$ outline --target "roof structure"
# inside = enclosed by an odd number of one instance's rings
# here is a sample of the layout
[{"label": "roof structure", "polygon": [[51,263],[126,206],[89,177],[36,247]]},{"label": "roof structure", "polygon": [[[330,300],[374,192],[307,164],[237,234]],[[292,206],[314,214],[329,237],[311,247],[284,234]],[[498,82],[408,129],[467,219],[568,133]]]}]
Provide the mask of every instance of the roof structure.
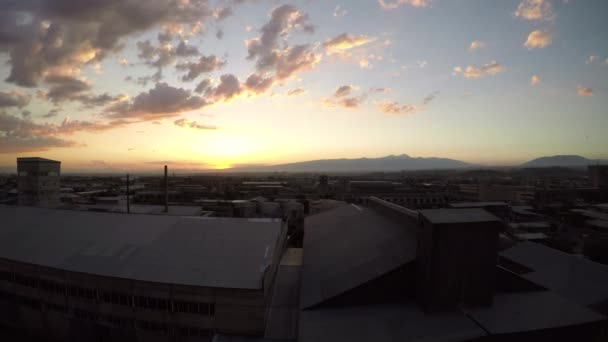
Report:
[{"label": "roof structure", "polygon": [[17,162],[46,162],[61,163],[60,161],[52,160],[44,158],[36,157],[23,157],[21,158],[17,158]]},{"label": "roof structure", "polygon": [[416,241],[414,229],[384,216],[372,209],[351,205],[344,205],[328,211],[306,218],[304,240],[305,250],[302,269],[302,282],[300,308],[312,307],[413,261],[416,255]]},{"label": "roof structure", "polygon": [[541,244],[526,241],[518,244],[513,247],[501,252],[500,255],[510,260],[534,270],[534,272],[523,274],[523,277],[585,307],[608,299],[608,266],[597,263],[583,258],[568,254]]},{"label": "roof structure", "polygon": [[505,202],[495,201],[488,201],[484,202],[468,202],[450,203],[449,206],[453,208],[479,208],[491,206],[507,206],[509,205]]},{"label": "roof structure", "polygon": [[428,221],[434,224],[449,224],[479,222],[492,222],[501,221],[497,217],[482,209],[472,208],[474,209],[437,209],[419,210],[420,214],[425,217]]},{"label": "roof structure", "polygon": [[29,207],[14,207],[0,206],[0,216],[3,222],[0,226],[0,258],[90,274],[155,282],[210,287],[250,289],[261,289],[264,272],[273,259],[275,247],[283,232],[283,223],[276,219],[252,219],[135,215],[46,209]]},{"label": "roof structure", "polygon": [[321,310],[305,310],[300,312],[300,325],[298,341],[306,342],[345,341],[353,342],[368,341],[438,341],[448,342],[468,340],[487,335],[481,328],[459,311],[437,314],[425,314],[413,303],[383,304],[338,308],[325,308]]}]

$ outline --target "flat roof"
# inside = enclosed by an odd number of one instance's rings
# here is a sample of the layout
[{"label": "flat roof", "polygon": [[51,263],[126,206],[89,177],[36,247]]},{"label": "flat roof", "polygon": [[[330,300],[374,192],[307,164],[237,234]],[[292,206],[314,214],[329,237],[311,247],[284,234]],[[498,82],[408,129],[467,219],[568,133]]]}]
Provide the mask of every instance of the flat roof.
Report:
[{"label": "flat roof", "polygon": [[534,272],[525,273],[522,277],[557,293],[565,298],[585,306],[591,305],[608,299],[608,266],[600,264],[578,256],[568,254],[541,244],[525,241],[501,252],[501,256],[534,270]]},{"label": "flat roof", "polygon": [[271,264],[277,243],[282,233],[282,221],[277,219],[261,219],[186,217],[154,215],[135,215],[47,209],[40,208],[0,206],[0,215],[3,221],[0,227],[0,258],[55,268],[104,276],[154,282],[209,287],[251,289],[261,289],[265,270]]},{"label": "flat roof", "polygon": [[298,341],[307,342],[324,342],[347,341],[351,342],[368,341],[439,341],[448,342],[465,341],[486,335],[483,329],[459,311],[430,314],[423,313],[415,303],[394,304],[380,304],[339,308],[326,308],[319,310],[304,310],[300,312],[300,320]]},{"label": "flat roof", "polygon": [[484,202],[468,202],[450,203],[449,206],[455,208],[479,208],[489,206],[507,206],[509,205],[505,202],[495,201],[488,201]]},{"label": "flat roof", "polygon": [[305,218],[305,231],[303,245],[304,252],[303,258],[300,308],[306,308],[314,306],[396,269],[413,261],[416,256],[416,244],[415,227],[408,226],[405,222],[392,219],[371,208],[352,205],[344,205]]},{"label": "flat roof", "polygon": [[62,163],[59,161],[53,160],[37,157],[24,157],[20,158],[17,158],[17,162],[45,162]]},{"label": "flat roof", "polygon": [[500,222],[502,221],[492,214],[482,209],[472,208],[468,209],[433,209],[421,210],[418,212],[430,222],[436,224],[441,224],[481,222]]},{"label": "flat roof", "polygon": [[561,297],[551,291],[537,291],[531,292],[495,293],[492,306],[484,307],[464,308],[465,312],[469,315],[487,331],[492,334],[504,334],[548,329],[607,320],[604,316]]}]

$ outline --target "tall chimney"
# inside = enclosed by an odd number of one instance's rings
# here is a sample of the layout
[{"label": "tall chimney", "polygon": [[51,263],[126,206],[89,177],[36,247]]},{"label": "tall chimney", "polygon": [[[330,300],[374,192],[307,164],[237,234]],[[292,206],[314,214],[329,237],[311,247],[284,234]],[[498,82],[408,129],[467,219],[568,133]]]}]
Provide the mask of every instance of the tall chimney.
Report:
[{"label": "tall chimney", "polygon": [[166,164],[164,167],[164,194],[165,192],[164,205],[165,205],[164,212],[168,213],[168,202],[169,198],[168,191],[168,169]]},{"label": "tall chimney", "polygon": [[130,190],[129,185],[130,187],[130,178],[128,173],[126,176],[126,184],[127,206],[127,213],[130,213]]}]

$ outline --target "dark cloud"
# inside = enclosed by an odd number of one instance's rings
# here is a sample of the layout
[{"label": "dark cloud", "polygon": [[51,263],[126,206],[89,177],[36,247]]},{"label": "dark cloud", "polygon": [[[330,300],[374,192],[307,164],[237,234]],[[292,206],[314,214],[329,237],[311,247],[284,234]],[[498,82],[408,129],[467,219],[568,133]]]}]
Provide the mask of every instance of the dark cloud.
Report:
[{"label": "dark cloud", "polygon": [[79,101],[86,107],[105,106],[120,99],[122,96],[114,96],[106,93],[98,95],[94,95],[89,92],[92,87],[89,82],[71,76],[57,75],[47,76],[44,81],[52,87],[46,92],[42,96],[55,104],[59,104],[65,101]]},{"label": "dark cloud", "polygon": [[61,124],[38,123],[32,120],[30,115],[22,118],[4,113],[0,111],[0,153],[8,153],[38,151],[42,151],[54,148],[80,146],[77,142],[63,138],[79,131],[96,132],[101,132],[129,124],[125,121],[117,120],[105,123],[99,122],[64,119]]},{"label": "dark cloud", "polygon": [[52,75],[45,78],[45,82],[52,86],[45,95],[47,99],[56,104],[66,100],[71,100],[85,92],[90,91],[91,86],[88,82],[69,76]]},{"label": "dark cloud", "polygon": [[286,40],[290,32],[297,30],[307,32],[314,32],[314,27],[309,21],[308,15],[301,12],[295,7],[291,5],[283,5],[273,9],[270,15],[270,19],[260,30],[261,36],[247,41],[248,59],[256,62],[256,76],[269,80],[264,89],[270,89],[274,83],[283,81],[301,72],[313,69],[320,59],[320,55],[316,54],[310,44],[304,44],[289,46]]},{"label": "dark cloud", "polygon": [[245,86],[251,93],[260,94],[265,92],[273,85],[274,79],[271,77],[264,77],[258,74],[252,74],[246,79]]},{"label": "dark cloud", "polygon": [[177,70],[188,71],[186,75],[182,76],[182,81],[191,81],[197,78],[199,75],[216,70],[224,66],[225,62],[213,55],[207,56],[201,56],[198,61],[194,62],[185,62],[177,64],[176,67]]},{"label": "dark cloud", "polygon": [[183,128],[187,127],[192,128],[204,130],[214,130],[218,128],[215,126],[206,125],[200,124],[195,121],[189,121],[186,119],[182,118],[175,121],[174,120],[174,124],[178,126]]},{"label": "dark cloud", "polygon": [[287,93],[288,96],[295,96],[303,94],[307,91],[306,90],[302,88],[294,88],[296,89],[289,90]]},{"label": "dark cloud", "polygon": [[242,93],[243,89],[238,78],[231,74],[225,74],[220,77],[220,84],[216,87],[208,91],[216,101],[224,101],[229,100]]},{"label": "dark cloud", "polygon": [[224,31],[222,29],[218,29],[216,32],[216,38],[221,40],[222,38],[223,40],[224,35]]},{"label": "dark cloud", "polygon": [[58,116],[59,112],[57,109],[52,109],[46,114],[42,115],[43,118],[50,118]]},{"label": "dark cloud", "polygon": [[367,94],[362,94],[356,97],[353,93],[357,90],[354,86],[348,85],[344,85],[339,87],[338,87],[331,97],[324,100],[325,103],[330,106],[339,106],[352,109],[358,108],[367,98]]},{"label": "dark cloud", "polygon": [[182,57],[186,57],[195,56],[199,55],[200,53],[196,47],[187,44],[183,41],[181,41],[175,49],[175,55]]},{"label": "dark cloud", "polygon": [[194,91],[197,93],[202,93],[206,91],[211,85],[211,80],[209,79],[204,79],[204,80],[200,82],[197,86]]},{"label": "dark cloud", "polygon": [[21,114],[22,118],[26,119],[30,119],[31,117],[31,113],[32,115],[31,111],[27,110],[25,110],[21,112]]},{"label": "dark cloud", "polygon": [[182,88],[176,88],[164,83],[157,83],[155,87],[134,97],[132,101],[122,101],[115,104],[106,109],[105,116],[116,118],[132,118],[146,120],[151,120],[178,115],[179,113],[204,107],[210,103],[201,97],[192,95],[189,91]]},{"label": "dark cloud", "polygon": [[0,92],[0,108],[7,107],[16,107],[21,108],[29,104],[31,98],[28,94],[17,91],[13,91],[9,92]]},{"label": "dark cloud", "polygon": [[434,91],[436,92],[433,92],[427,96],[422,100],[422,104],[425,105],[429,104],[430,103],[439,95],[439,91]]},{"label": "dark cloud", "polygon": [[349,95],[353,90],[354,88],[350,85],[343,85],[345,86],[340,86],[334,93],[334,97],[341,97]]},{"label": "dark cloud", "polygon": [[0,51],[9,52],[11,69],[7,81],[23,86],[34,87],[46,71],[53,68],[78,68],[84,64],[100,61],[108,55],[122,48],[126,36],[149,29],[158,25],[190,27],[201,27],[201,22],[212,15],[207,0],[156,0],[146,1],[124,0],[80,0],[30,1],[24,0],[3,4],[0,10]]}]

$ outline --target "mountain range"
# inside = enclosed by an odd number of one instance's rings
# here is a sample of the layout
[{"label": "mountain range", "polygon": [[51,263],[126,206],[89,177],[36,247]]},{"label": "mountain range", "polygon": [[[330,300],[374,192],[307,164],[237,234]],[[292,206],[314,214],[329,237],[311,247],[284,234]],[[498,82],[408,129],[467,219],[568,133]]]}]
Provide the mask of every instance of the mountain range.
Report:
[{"label": "mountain range", "polygon": [[[406,154],[392,155],[378,158],[334,159],[325,159],[274,165],[262,165],[238,167],[227,170],[233,172],[356,172],[372,172],[414,170],[463,169],[470,168],[489,167],[453,159],[429,157],[412,157]],[[576,155],[557,155],[537,158],[514,167],[528,168],[551,167],[555,166],[566,167],[584,167],[595,164],[608,164],[608,160],[594,160]]]},{"label": "mountain range", "polygon": [[568,167],[585,167],[589,165],[599,164],[604,165],[608,164],[608,160],[601,160],[603,159],[595,160],[590,159],[577,155],[556,155],[554,156],[548,156],[537,158],[522,164],[521,167],[529,168],[540,167],[551,167],[555,166]]},{"label": "mountain range", "polygon": [[457,160],[444,158],[437,158],[411,157],[405,154],[400,155],[391,155],[379,158],[335,159],[315,160],[275,165],[234,168],[229,171],[262,172],[267,171],[290,172],[364,172],[414,170],[437,169],[452,169],[472,167],[477,165]]}]

